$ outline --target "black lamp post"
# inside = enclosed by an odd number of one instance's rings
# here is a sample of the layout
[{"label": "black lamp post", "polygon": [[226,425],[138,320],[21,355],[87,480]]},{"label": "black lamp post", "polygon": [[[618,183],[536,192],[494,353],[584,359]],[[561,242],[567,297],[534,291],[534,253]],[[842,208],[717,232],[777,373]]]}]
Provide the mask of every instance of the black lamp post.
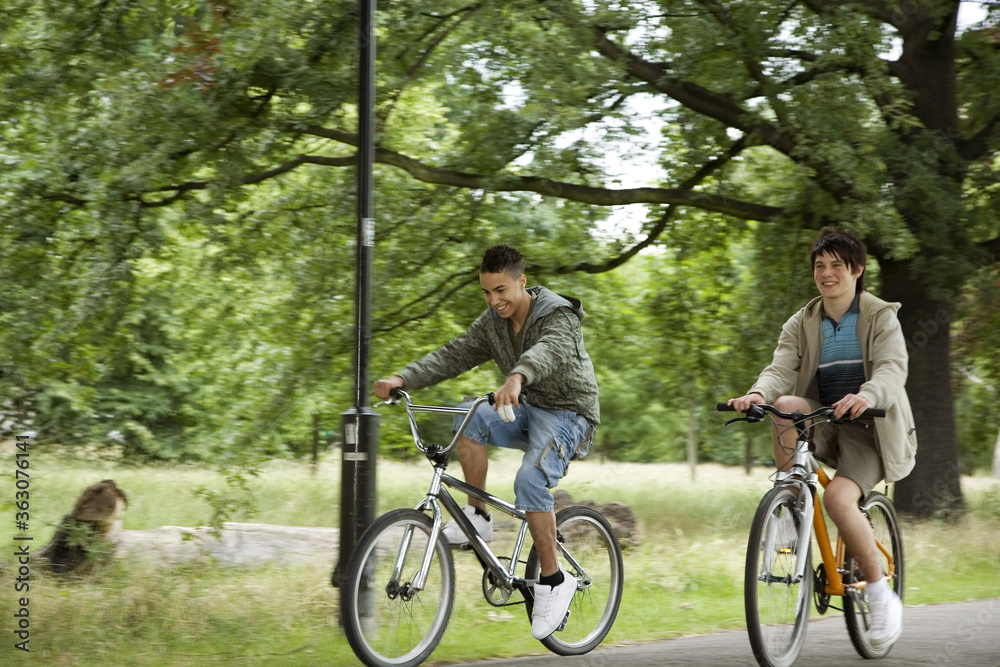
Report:
[{"label": "black lamp post", "polygon": [[371,387],[369,375],[369,353],[371,338],[371,278],[375,228],[372,166],[374,162],[375,32],[375,0],[359,0],[358,30],[360,63],[359,72],[359,140],[357,150],[357,224],[355,301],[356,305],[355,392],[354,408],[342,413],[343,452],[342,457],[339,559],[331,578],[332,585],[339,588],[341,575],[362,533],[374,520],[375,498],[375,470],[378,433],[378,415],[368,404]]}]

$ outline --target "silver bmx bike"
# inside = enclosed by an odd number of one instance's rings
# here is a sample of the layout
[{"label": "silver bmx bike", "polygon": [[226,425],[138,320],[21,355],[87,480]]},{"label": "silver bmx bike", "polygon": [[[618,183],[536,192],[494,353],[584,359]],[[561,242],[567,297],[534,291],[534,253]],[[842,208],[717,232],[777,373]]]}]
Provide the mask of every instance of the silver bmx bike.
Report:
[{"label": "silver bmx bike", "polygon": [[[395,509],[378,518],[362,535],[344,570],[340,591],[340,616],[346,636],[358,659],[372,667],[405,667],[418,665],[431,655],[447,628],[456,592],[456,577],[452,549],[442,534],[442,508],[448,512],[469,539],[468,547],[482,566],[481,592],[490,606],[524,605],[530,622],[533,599],[532,589],[540,574],[540,564],[534,545],[529,548],[525,561],[520,559],[528,535],[525,514],[509,502],[446,474],[450,454],[477,408],[493,400],[492,394],[477,398],[469,408],[415,405],[404,391],[397,389],[383,405],[403,405],[409,418],[414,443],[432,465],[432,476],[426,496],[412,509]],[[590,507],[570,506],[556,513],[560,565],[579,582],[569,612],[558,630],[540,642],[558,655],[582,655],[600,645],[615,621],[622,597],[624,577],[622,551],[613,529],[605,517]],[[517,532],[510,556],[498,556],[478,534],[448,489],[471,495],[514,520]],[[419,435],[416,413],[466,415],[448,446],[423,443]]]}]

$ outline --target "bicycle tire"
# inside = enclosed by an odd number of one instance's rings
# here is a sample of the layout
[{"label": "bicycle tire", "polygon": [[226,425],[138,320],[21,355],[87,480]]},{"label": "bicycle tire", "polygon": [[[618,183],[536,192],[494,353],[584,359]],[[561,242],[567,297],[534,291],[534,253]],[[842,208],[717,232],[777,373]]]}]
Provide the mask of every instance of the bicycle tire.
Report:
[{"label": "bicycle tire", "polygon": [[[606,518],[594,509],[583,506],[570,506],[556,513],[557,538],[564,548],[587,573],[584,579],[561,552],[560,557],[561,565],[566,571],[581,580],[570,606],[570,617],[564,628],[541,640],[542,644],[552,652],[563,656],[582,655],[591,651],[603,641],[614,624],[622,599],[624,580],[624,567],[621,547],[612,527]],[[533,544],[526,561],[525,579],[537,579],[540,573],[540,560]]]},{"label": "bicycle tire", "polygon": [[798,527],[801,522],[801,510],[797,509],[798,490],[788,486],[779,486],[770,490],[761,500],[752,523],[747,550],[744,589],[745,612],[748,634],[755,658],[762,667],[788,667],[795,662],[803,647],[810,612],[813,576],[811,565],[811,539],[806,544],[807,566],[803,577],[797,584],[793,581],[798,549]]},{"label": "bicycle tire", "polygon": [[[437,539],[425,588],[410,597],[405,587],[412,582],[421,566],[433,523],[428,515],[413,509],[399,509],[387,513],[378,519],[363,533],[345,569],[340,590],[340,615],[345,635],[356,656],[368,667],[412,667],[420,664],[434,651],[446,629],[454,603],[455,587],[454,565],[450,548],[442,536]],[[411,535],[402,558],[402,569],[398,581],[391,578],[407,532]]]},{"label": "bicycle tire", "polygon": [[[892,587],[902,601],[905,589],[903,543],[897,514],[890,500],[883,493],[871,492],[862,505],[862,509],[871,524],[877,540],[890,551],[893,560]],[[852,643],[859,655],[867,659],[875,659],[885,657],[891,650],[892,644],[876,649],[871,645],[867,629],[867,616],[868,612],[867,593],[862,589],[857,600],[849,594],[844,594],[844,616]],[[847,554],[845,561],[844,585],[848,586],[864,578],[851,554]],[[888,560],[882,555],[883,571],[888,572]]]}]

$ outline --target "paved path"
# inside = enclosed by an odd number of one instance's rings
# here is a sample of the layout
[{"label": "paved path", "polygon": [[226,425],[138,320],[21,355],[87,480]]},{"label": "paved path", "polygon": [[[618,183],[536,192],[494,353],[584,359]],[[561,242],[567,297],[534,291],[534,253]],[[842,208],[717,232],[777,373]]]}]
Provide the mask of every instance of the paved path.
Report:
[{"label": "paved path", "polygon": [[[809,624],[805,648],[797,664],[806,667],[926,667],[1000,667],[1000,598],[969,602],[905,607],[903,635],[886,658],[876,661],[863,660],[855,651],[851,644],[842,615],[817,619]],[[756,667],[746,632],[728,631],[719,633],[624,646],[601,647],[585,656],[562,657],[551,654],[512,659],[477,661],[475,667],[607,667],[622,665],[629,667],[695,666]]]}]

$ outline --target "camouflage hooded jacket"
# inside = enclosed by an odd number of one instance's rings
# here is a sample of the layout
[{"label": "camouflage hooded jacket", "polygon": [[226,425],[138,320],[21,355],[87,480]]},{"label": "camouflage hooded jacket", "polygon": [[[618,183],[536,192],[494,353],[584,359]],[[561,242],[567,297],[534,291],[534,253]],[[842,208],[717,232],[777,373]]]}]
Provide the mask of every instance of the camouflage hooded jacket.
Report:
[{"label": "camouflage hooded jacket", "polygon": [[412,391],[455,377],[491,359],[495,361],[503,374],[521,373],[525,378],[523,385],[528,402],[537,407],[572,411],[583,416],[593,425],[599,424],[598,389],[591,360],[585,348],[581,328],[584,313],[580,300],[559,295],[543,287],[538,286],[527,289],[534,295],[534,305],[523,327],[522,354],[516,359],[507,321],[490,308],[481,314],[464,334],[408,366],[397,374],[405,380],[407,390]]}]

